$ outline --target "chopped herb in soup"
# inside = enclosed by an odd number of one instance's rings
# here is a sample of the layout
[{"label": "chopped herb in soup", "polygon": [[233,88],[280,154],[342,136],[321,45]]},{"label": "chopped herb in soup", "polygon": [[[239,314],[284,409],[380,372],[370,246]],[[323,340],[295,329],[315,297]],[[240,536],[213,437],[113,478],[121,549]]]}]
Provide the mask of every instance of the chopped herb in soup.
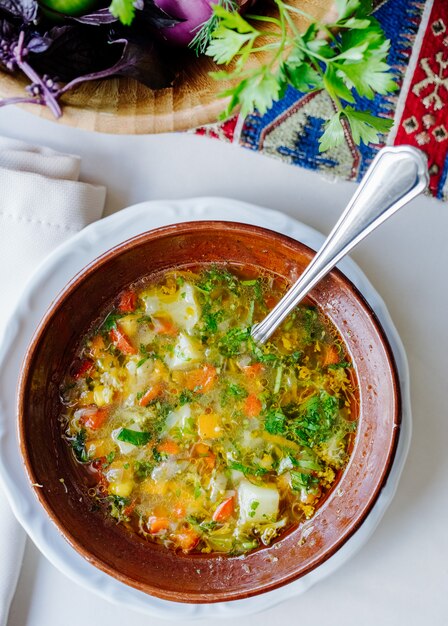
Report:
[{"label": "chopped herb in soup", "polygon": [[288,528],[312,516],[347,464],[357,417],[356,385],[348,355],[335,328],[312,304],[303,304],[296,308],[266,345],[257,345],[250,337],[250,327],[265,316],[287,287],[271,276],[207,266],[191,271],[173,271],[121,294],[115,306],[85,338],[65,382],[64,392],[66,436],[79,462],[85,464],[93,483],[88,493],[113,517],[149,540],[186,552],[242,554],[267,544]]}]

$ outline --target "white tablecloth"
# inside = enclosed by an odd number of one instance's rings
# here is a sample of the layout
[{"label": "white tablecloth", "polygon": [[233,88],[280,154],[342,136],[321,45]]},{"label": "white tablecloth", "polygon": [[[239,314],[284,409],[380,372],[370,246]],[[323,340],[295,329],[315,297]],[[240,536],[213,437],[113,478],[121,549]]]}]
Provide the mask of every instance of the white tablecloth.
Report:
[{"label": "white tablecloth", "polygon": [[[233,621],[231,626],[262,626],[270,624],[304,624],[317,622],[334,626],[395,626],[400,623],[409,626],[445,626],[448,622],[448,490],[446,486],[448,471],[448,419],[445,387],[448,346],[447,332],[448,206],[422,197],[406,208],[360,246],[352,255],[385,299],[406,348],[411,368],[414,432],[410,455],[395,499],[373,538],[343,569],[302,596],[260,615]],[[55,125],[15,109],[0,109],[0,133],[81,155],[83,179],[108,186],[107,214],[146,199],[208,195],[233,197],[283,211],[327,233],[355,188],[350,184],[331,184],[312,174],[239,148],[208,139],[186,135],[119,137],[92,134]],[[97,626],[146,626],[166,623],[117,607],[78,587],[54,569],[32,546],[27,545],[25,563],[11,611],[9,626],[79,626],[80,621]]]}]

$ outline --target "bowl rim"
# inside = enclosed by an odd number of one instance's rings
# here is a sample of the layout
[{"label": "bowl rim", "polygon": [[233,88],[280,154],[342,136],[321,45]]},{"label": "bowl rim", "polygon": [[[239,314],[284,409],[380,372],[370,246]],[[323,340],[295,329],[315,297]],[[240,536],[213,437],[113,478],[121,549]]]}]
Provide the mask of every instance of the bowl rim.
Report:
[{"label": "bowl rim", "polygon": [[[310,573],[335,554],[356,532],[367,518],[387,481],[396,454],[400,432],[402,400],[397,367],[392,349],[386,334],[376,314],[361,292],[345,274],[337,268],[333,268],[329,274],[336,276],[360,304],[370,318],[386,357],[392,385],[394,403],[393,428],[386,461],[383,467],[376,489],[370,494],[360,514],[356,515],[348,530],[331,545],[324,554],[313,558],[307,567],[285,576],[274,582],[266,582],[254,590],[238,592],[221,592],[205,593],[192,591],[184,593],[174,592],[137,581],[107,564],[77,541],[73,534],[60,523],[57,515],[46,499],[41,489],[32,489],[49,518],[68,543],[84,558],[102,571],[129,586],[164,600],[188,603],[207,604],[233,601],[251,597],[274,590],[290,583]],[[215,230],[224,228],[236,231],[252,232],[271,237],[283,244],[302,249],[311,254],[316,253],[311,247],[289,236],[266,227],[242,222],[219,220],[195,220],[176,223],[151,229],[129,238],[115,245],[98,256],[78,271],[66,284],[49,304],[36,329],[28,345],[21,365],[17,387],[17,427],[20,451],[26,474],[32,486],[36,486],[37,478],[34,473],[27,445],[24,415],[25,394],[29,371],[41,340],[57,310],[88,276],[100,270],[107,262],[132,248],[145,245],[150,240],[170,237],[174,235],[187,234],[200,229]],[[347,469],[347,465],[340,479],[341,481]]]}]

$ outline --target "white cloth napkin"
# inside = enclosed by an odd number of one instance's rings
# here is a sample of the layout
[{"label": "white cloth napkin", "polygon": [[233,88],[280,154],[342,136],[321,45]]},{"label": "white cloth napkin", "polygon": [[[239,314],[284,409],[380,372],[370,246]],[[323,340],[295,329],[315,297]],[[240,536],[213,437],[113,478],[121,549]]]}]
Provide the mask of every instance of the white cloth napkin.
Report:
[{"label": "white cloth napkin", "polygon": [[[6,321],[27,279],[35,267],[48,253],[65,240],[88,224],[100,218],[103,211],[106,192],[104,187],[79,182],[80,157],[56,152],[47,148],[28,145],[22,142],[0,137],[0,290],[1,295],[0,318],[0,342]],[[0,626],[6,626],[10,605],[16,586],[22,562],[25,543],[25,533],[13,516],[0,485],[0,499],[2,503],[0,519]],[[11,428],[15,428],[15,424],[11,423]]]}]

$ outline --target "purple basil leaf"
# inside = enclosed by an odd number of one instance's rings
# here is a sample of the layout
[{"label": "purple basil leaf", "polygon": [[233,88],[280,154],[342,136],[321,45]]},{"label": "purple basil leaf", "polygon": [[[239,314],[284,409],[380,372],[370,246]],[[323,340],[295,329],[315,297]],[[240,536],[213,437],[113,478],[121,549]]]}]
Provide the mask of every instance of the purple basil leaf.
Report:
[{"label": "purple basil leaf", "polygon": [[172,67],[163,62],[160,50],[156,44],[148,38],[133,41],[120,39],[113,43],[124,43],[124,47],[122,55],[120,59],[113,69],[115,75],[132,77],[141,83],[152,89],[159,89],[168,87],[172,85],[176,75]]},{"label": "purple basil leaf", "polygon": [[154,0],[136,0],[135,5],[137,10],[136,17],[140,20],[144,21],[157,29],[170,28],[183,21],[183,19],[175,18],[157,6]]},{"label": "purple basil leaf", "polygon": [[67,25],[53,28],[45,35],[53,41],[47,50],[33,58],[33,64],[41,73],[56,77],[63,82],[71,81],[82,75],[104,70],[115,64],[120,59],[120,50],[109,45],[109,39],[108,30],[93,28],[80,24],[78,25]]},{"label": "purple basil leaf", "polygon": [[108,78],[116,76],[123,76],[132,77],[150,88],[155,89],[167,87],[171,85],[175,77],[173,70],[162,64],[159,54],[155,45],[151,41],[146,41],[143,45],[139,43],[127,41],[126,39],[118,39],[110,42],[111,48],[117,48],[121,45],[121,55],[117,62],[104,70],[87,74],[74,79],[62,89],[64,92],[83,82]]},{"label": "purple basil leaf", "polygon": [[91,13],[86,15],[70,18],[79,23],[88,25],[97,26],[108,24],[112,24],[117,22],[117,18],[113,16],[110,12],[108,8],[103,8]]},{"label": "purple basil leaf", "polygon": [[40,35],[36,33],[33,33],[30,38],[26,43],[26,48],[29,53],[38,54],[45,52],[49,48],[52,43],[52,39],[44,35]]},{"label": "purple basil leaf", "polygon": [[32,22],[36,19],[38,8],[38,4],[36,0],[0,0],[0,10],[2,10],[21,20],[26,23]]}]

